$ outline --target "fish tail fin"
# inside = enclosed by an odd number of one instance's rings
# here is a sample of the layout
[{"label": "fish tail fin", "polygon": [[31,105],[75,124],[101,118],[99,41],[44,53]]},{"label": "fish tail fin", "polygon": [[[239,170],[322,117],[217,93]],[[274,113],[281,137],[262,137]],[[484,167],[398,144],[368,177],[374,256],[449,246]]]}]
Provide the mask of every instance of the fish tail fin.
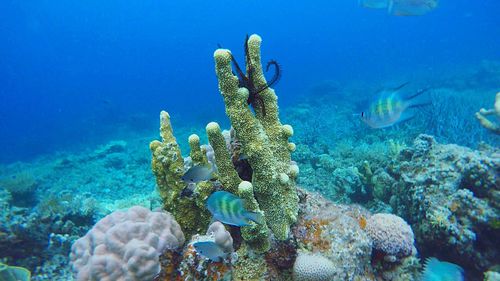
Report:
[{"label": "fish tail fin", "polygon": [[246,214],[246,218],[250,220],[256,222],[254,223],[261,224],[263,221],[263,217],[261,213],[257,212],[249,212]]},{"label": "fish tail fin", "polygon": [[409,96],[404,97],[405,100],[408,101],[414,99],[414,98],[423,94],[430,90],[430,88],[424,88],[426,89],[422,89],[413,94]]},{"label": "fish tail fin", "polygon": [[401,118],[396,122],[399,123],[405,122],[411,120],[416,117],[416,114],[409,114]]}]

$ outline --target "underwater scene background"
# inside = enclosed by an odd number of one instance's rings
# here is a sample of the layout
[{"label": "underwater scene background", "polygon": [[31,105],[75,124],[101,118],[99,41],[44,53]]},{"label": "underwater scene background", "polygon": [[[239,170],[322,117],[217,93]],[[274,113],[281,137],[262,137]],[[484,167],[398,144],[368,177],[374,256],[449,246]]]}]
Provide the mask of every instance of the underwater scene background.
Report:
[{"label": "underwater scene background", "polygon": [[[500,3],[495,0],[469,1],[426,0],[258,1],[7,1],[0,2],[0,273],[0,280],[27,280],[28,269],[32,280],[500,280],[499,234],[500,160],[499,148],[500,100]],[[434,4],[425,14],[406,16],[389,11],[403,5],[409,12]],[[217,192],[234,193],[212,206],[207,203]],[[237,85],[246,87],[250,99],[242,97]],[[247,73],[243,77],[237,73],[235,62]],[[271,83],[275,74],[279,81]]]}]

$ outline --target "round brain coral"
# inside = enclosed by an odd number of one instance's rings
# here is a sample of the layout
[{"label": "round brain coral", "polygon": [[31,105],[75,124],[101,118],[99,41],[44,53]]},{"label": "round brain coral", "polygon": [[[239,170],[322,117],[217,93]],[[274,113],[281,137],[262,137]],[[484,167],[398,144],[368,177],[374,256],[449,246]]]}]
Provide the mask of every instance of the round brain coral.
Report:
[{"label": "round brain coral", "polygon": [[412,252],[414,241],[414,235],[410,226],[400,217],[392,214],[375,214],[368,219],[365,230],[372,240],[373,242],[373,248],[391,256],[400,257],[409,256]]},{"label": "round brain coral", "polygon": [[328,259],[318,254],[299,253],[295,261],[293,269],[293,276],[295,281],[327,281],[334,280],[335,274],[336,273],[334,264]]},{"label": "round brain coral", "polygon": [[154,212],[139,206],[135,206],[126,211],[116,211],[100,220],[85,236],[79,239],[73,244],[70,256],[72,268],[78,281],[92,280],[111,281],[141,281],[152,280],[160,271],[159,256],[167,249],[174,249],[183,245],[185,239],[180,227],[171,214],[164,212]]}]

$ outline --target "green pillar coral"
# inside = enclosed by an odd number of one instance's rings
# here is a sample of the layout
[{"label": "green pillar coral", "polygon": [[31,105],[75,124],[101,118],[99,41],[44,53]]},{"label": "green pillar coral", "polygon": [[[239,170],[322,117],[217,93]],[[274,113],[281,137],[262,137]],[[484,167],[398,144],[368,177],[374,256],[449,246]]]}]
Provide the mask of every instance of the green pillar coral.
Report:
[{"label": "green pillar coral", "polygon": [[179,146],[175,139],[170,121],[170,115],[163,110],[160,115],[160,134],[162,142],[155,140],[150,143],[150,148],[152,152],[152,169],[155,176],[159,192],[163,202],[163,208],[173,214],[186,236],[189,237],[196,233],[201,233],[205,231],[210,220],[210,215],[204,207],[204,202],[211,191],[211,184],[201,183],[197,185],[197,191],[200,190],[200,195],[194,200],[180,195],[182,191],[187,185],[180,179],[184,173],[184,163]]},{"label": "green pillar coral", "polygon": [[193,162],[193,165],[204,165],[208,164],[207,158],[206,155],[206,151],[202,151],[200,144],[200,139],[198,135],[194,134],[193,134],[189,136],[188,141],[190,148],[190,156]]},{"label": "green pillar coral", "polygon": [[[241,228],[242,237],[250,246],[254,251],[261,253],[267,252],[270,248],[270,245],[268,229],[265,220],[264,222],[257,224],[251,221],[249,226],[245,226]],[[255,212],[260,212],[259,205],[257,201],[255,200],[254,195],[253,187],[251,183],[246,181],[242,181],[238,187],[238,194],[241,198],[245,200],[245,208],[250,211]]]},{"label": "green pillar coral", "polygon": [[[253,170],[253,177],[252,181],[254,193],[261,210],[265,213],[266,221],[276,238],[283,240],[287,238],[291,224],[296,221],[298,209],[298,198],[294,180],[296,169],[291,167],[290,152],[294,149],[295,145],[288,143],[288,139],[293,133],[291,126],[281,125],[278,116],[277,98],[273,90],[269,88],[260,93],[265,107],[265,116],[262,109],[256,106],[254,115],[247,104],[249,92],[244,88],[239,88],[238,78],[233,75],[231,64],[231,52],[224,49],[218,49],[214,55],[220,91],[224,99],[227,114],[239,140],[241,141],[244,153],[248,156],[248,160]],[[260,51],[261,37],[252,34],[248,41],[248,49],[251,62],[255,72],[254,83],[258,89],[266,84],[260,60]]]},{"label": "green pillar coral", "polygon": [[225,190],[234,194],[238,193],[237,192],[237,188],[241,181],[232,163],[230,154],[227,149],[225,140],[223,135],[219,126],[216,122],[211,122],[206,126],[206,130],[209,142],[213,149],[218,172],[218,178]]},{"label": "green pillar coral", "polygon": [[[245,208],[250,211],[255,212],[260,212],[259,206],[254,196],[253,188],[251,183],[240,179],[231,161],[229,152],[227,149],[225,140],[218,124],[214,122],[212,122],[207,125],[206,129],[209,141],[214,151],[216,164],[217,164],[219,176],[218,178],[225,190],[234,194],[245,200]],[[269,233],[267,225],[264,220],[260,225],[250,221],[251,226],[246,226],[241,228],[242,237],[254,251],[262,253],[268,251],[270,247],[269,237]]]}]

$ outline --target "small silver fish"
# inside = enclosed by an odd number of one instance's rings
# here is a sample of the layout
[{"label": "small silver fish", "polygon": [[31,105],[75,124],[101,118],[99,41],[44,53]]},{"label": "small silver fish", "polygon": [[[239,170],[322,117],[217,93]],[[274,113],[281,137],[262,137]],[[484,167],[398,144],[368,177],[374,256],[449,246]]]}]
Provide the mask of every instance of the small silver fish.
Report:
[{"label": "small silver fish", "polygon": [[437,258],[431,257],[426,260],[423,273],[421,279],[423,281],[435,281],[442,280],[463,281],[465,277],[463,276],[464,272],[463,268],[455,264],[438,260]]},{"label": "small silver fish", "polygon": [[197,165],[192,167],[186,172],[184,174],[181,178],[183,182],[190,183],[197,183],[202,181],[206,181],[211,179],[213,175],[214,171],[213,167],[208,165]]},{"label": "small silver fish", "polygon": [[208,240],[206,241],[197,241],[192,243],[193,247],[195,248],[196,252],[205,257],[213,261],[218,262],[225,258],[228,254],[223,251],[221,247],[217,244],[216,245],[215,241]]},{"label": "small silver fish", "polygon": [[238,197],[231,193],[223,191],[217,191],[210,195],[208,199],[206,204],[207,208],[211,213],[213,215],[214,219],[226,224],[237,226],[244,226],[249,225],[249,221],[253,221],[259,224],[262,220],[261,214],[254,212],[250,212],[245,209],[243,205],[244,201]]}]

